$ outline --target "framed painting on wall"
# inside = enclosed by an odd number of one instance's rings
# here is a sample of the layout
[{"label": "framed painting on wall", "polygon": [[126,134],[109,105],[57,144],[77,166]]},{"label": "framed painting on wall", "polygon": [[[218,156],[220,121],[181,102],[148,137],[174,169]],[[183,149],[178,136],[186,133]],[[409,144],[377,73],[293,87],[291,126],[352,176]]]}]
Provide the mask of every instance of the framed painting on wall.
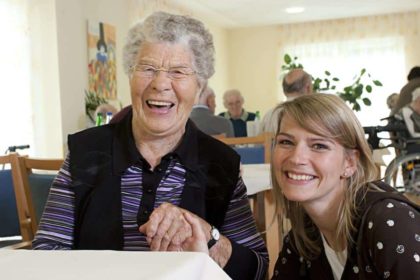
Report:
[{"label": "framed painting on wall", "polygon": [[93,93],[100,97],[110,100],[117,99],[116,76],[116,31],[114,26],[106,23],[95,21],[88,21],[88,57],[89,61],[88,66],[88,92]]}]

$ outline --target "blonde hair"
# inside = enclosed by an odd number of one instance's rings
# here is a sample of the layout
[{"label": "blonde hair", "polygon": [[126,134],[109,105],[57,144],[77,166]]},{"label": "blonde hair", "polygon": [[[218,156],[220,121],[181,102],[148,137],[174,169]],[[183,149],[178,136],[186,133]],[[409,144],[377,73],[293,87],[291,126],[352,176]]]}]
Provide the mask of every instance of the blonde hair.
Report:
[{"label": "blonde hair", "polygon": [[[377,171],[363,129],[353,111],[337,96],[328,94],[305,95],[279,105],[276,109],[280,110],[277,134],[280,129],[282,119],[286,115],[294,120],[299,126],[312,133],[333,139],[344,147],[346,151],[357,150],[359,155],[356,170],[347,180],[347,188],[339,210],[337,229],[335,237],[337,241],[345,237],[348,245],[352,243],[352,234],[355,230],[354,219],[356,212],[356,196],[365,195],[369,187],[368,183],[377,179]],[[289,219],[291,223],[291,230],[296,248],[302,257],[309,259],[314,259],[321,253],[319,234],[313,234],[318,230],[299,202],[289,201],[282,193],[279,184],[276,180],[274,168],[271,167],[272,182],[278,210],[282,219],[283,233],[287,232],[286,220]]]}]

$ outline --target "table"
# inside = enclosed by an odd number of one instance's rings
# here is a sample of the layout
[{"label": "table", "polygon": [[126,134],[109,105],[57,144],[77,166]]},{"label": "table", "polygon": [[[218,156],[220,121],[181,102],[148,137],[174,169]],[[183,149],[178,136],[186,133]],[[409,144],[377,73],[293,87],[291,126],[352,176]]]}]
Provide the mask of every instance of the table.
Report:
[{"label": "table", "polygon": [[248,195],[252,195],[262,191],[271,189],[270,166],[270,164],[241,164],[242,174],[242,178],[247,188]]},{"label": "table", "polygon": [[14,250],[2,249],[0,253],[0,279],[9,279],[54,280],[76,280],[139,279],[155,280],[178,279],[198,279],[203,280],[222,279],[231,279],[207,254],[194,252],[137,252],[119,251],[91,251],[87,250],[81,251],[48,251]]}]

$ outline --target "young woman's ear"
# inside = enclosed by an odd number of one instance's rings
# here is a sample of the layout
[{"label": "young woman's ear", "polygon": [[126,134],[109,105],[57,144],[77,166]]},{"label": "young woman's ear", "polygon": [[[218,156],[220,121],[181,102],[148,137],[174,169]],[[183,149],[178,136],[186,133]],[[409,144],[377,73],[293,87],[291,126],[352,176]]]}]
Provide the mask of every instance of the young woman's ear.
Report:
[{"label": "young woman's ear", "polygon": [[359,159],[359,151],[355,149],[353,149],[346,152],[346,162],[345,169],[343,175],[346,175],[343,177],[351,177],[357,169],[357,163]]}]

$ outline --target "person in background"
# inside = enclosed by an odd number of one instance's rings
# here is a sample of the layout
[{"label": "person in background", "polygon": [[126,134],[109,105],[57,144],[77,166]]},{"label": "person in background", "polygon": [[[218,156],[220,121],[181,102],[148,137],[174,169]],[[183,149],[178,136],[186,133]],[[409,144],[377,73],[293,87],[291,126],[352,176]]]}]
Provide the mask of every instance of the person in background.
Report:
[{"label": "person in background", "polygon": [[410,71],[407,77],[408,83],[401,89],[397,103],[391,112],[390,116],[393,116],[400,113],[401,109],[407,105],[412,102],[412,93],[416,88],[420,87],[420,66],[414,66]]},{"label": "person in background", "polygon": [[[303,95],[312,94],[312,77],[306,72],[300,68],[296,68],[298,69],[293,69],[288,72],[283,79],[282,87],[287,101]],[[277,128],[278,116],[279,112],[275,109],[276,107],[269,110],[264,116],[262,120],[262,132],[269,132],[274,134],[277,132]]]},{"label": "person in background", "polygon": [[190,118],[200,130],[207,134],[212,135],[216,135],[223,134],[227,137],[234,137],[233,127],[230,121],[222,117],[214,115],[216,105],[215,100],[215,96],[214,92],[211,88],[207,86],[200,94],[198,102],[195,106],[194,104],[190,117]]},{"label": "person in background", "polygon": [[338,96],[327,94],[314,94],[297,98],[280,105],[279,123],[273,152],[271,173],[274,194],[283,220],[290,219],[291,228],[286,228],[283,246],[276,263],[273,279],[412,279],[414,275],[420,275],[420,207],[381,181],[375,181],[377,171],[371,156],[371,152],[365,138],[364,131],[352,110]]},{"label": "person in background", "polygon": [[415,138],[420,137],[420,86],[419,88],[415,89],[412,94],[412,102],[407,105],[401,110],[402,112],[402,116],[411,137]]},{"label": "person in background", "polygon": [[239,90],[235,89],[232,89],[225,92],[223,97],[224,103],[224,107],[229,111],[220,113],[219,115],[231,121],[233,125],[234,131],[234,137],[247,137],[247,129],[246,122],[255,120],[256,115],[253,113],[245,111],[243,107],[244,103],[244,99]]},{"label": "person in background", "polygon": [[52,186],[33,244],[33,249],[58,250],[78,249],[101,250],[159,251],[175,251],[200,250],[204,248],[191,246],[192,234],[197,233],[204,242],[210,256],[232,279],[264,279],[268,265],[268,254],[263,240],[257,230],[250,207],[245,186],[239,173],[240,159],[233,149],[201,131],[188,119],[195,101],[214,71],[214,46],[212,36],[200,21],[186,16],[157,12],[130,28],[123,52],[124,68],[129,78],[132,106],[119,122],[82,131],[68,137],[69,153]]},{"label": "person in background", "polygon": [[388,108],[392,111],[395,107],[397,103],[399,96],[399,94],[397,93],[393,93],[391,94],[387,97],[386,101]]}]

